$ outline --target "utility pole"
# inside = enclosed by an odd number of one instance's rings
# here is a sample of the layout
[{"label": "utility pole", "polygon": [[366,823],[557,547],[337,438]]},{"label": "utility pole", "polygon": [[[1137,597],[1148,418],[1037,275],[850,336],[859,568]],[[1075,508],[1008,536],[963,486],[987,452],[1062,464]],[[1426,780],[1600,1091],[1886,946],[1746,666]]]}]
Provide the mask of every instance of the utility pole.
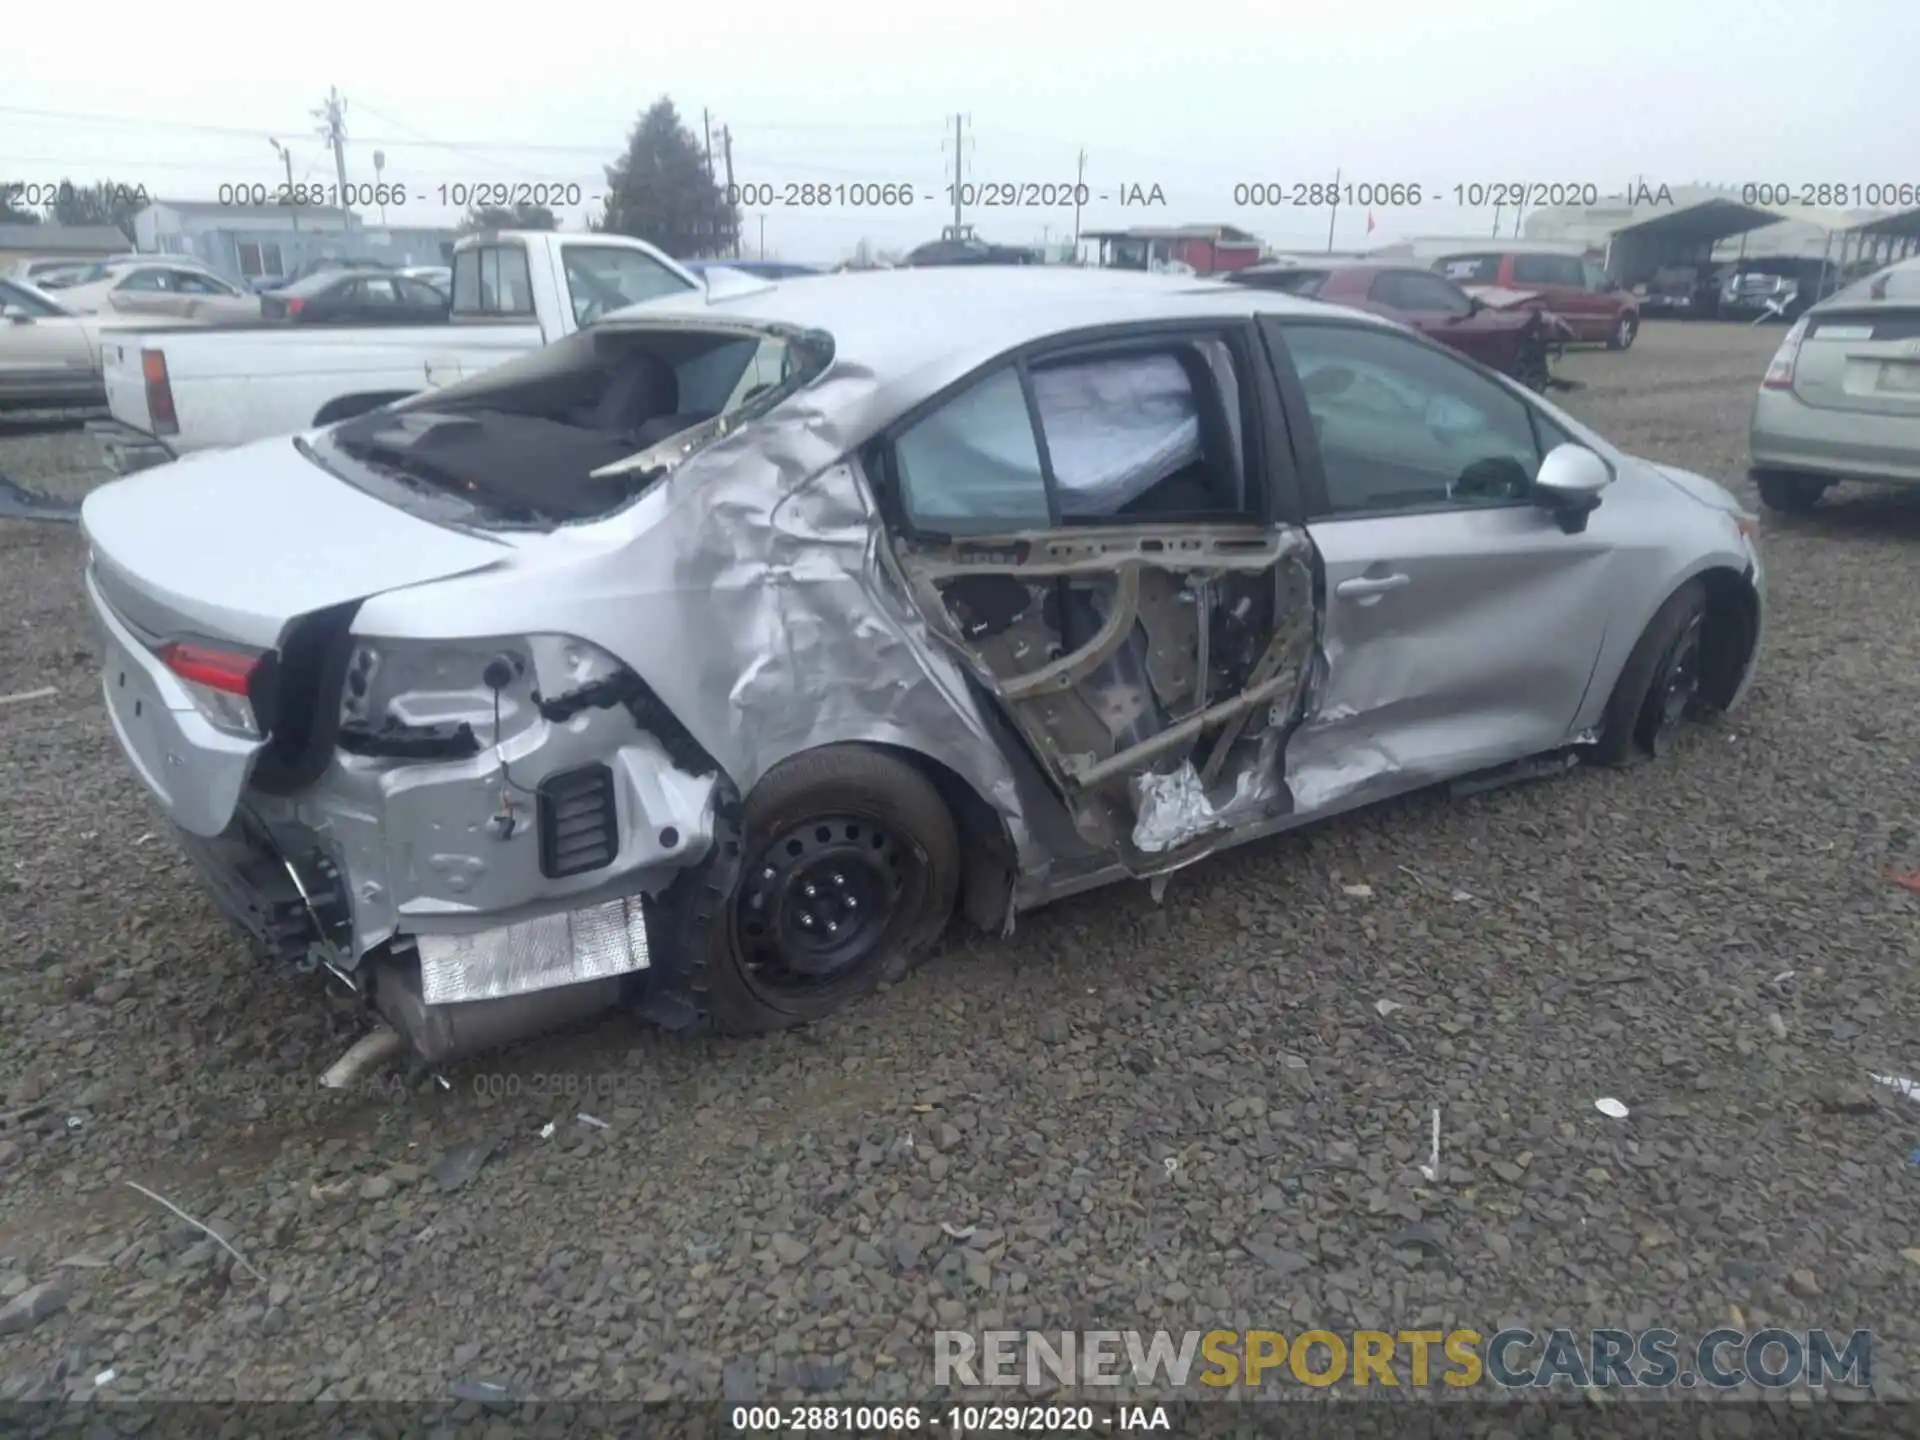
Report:
[{"label": "utility pole", "polygon": [[963,133],[963,116],[956,113],[954,142],[955,150],[954,227],[957,238],[963,228],[963,193],[962,189],[964,172],[962,159]]},{"label": "utility pole", "polygon": [[766,257],[765,236],[765,221],[766,217],[764,212],[759,212],[758,217],[758,256],[761,261],[765,261]]},{"label": "utility pole", "polygon": [[734,176],[730,127],[722,126],[722,137],[726,190],[730,250],[734,258],[739,258],[739,232],[737,211],[731,202],[736,193]]},{"label": "utility pole", "polygon": [[952,222],[943,238],[954,239],[964,238],[967,228],[964,221],[964,115],[956,113],[954,117],[953,151],[954,159],[951,191],[953,210]]},{"label": "utility pole", "polygon": [[1339,190],[1341,181],[1341,172],[1337,168],[1335,177],[1333,199],[1330,214],[1327,252],[1331,255],[1333,248],[1335,226],[1337,218]]},{"label": "utility pole", "polygon": [[709,110],[703,108],[703,133],[705,144],[705,153],[707,176],[711,184],[714,178],[713,145],[713,129]]},{"label": "utility pole", "polygon": [[1493,227],[1491,234],[1493,238],[1499,238],[1501,220],[1502,204],[1496,203]]},{"label": "utility pole", "polygon": [[298,207],[292,204],[292,192],[294,187],[292,155],[276,138],[269,137],[271,146],[284,162],[287,179],[287,192],[289,209],[294,233],[299,234],[298,217]]},{"label": "utility pole", "polygon": [[334,154],[341,207],[351,213],[346,203],[347,193],[347,179],[344,154],[346,136],[344,116],[347,102],[338,93],[337,87],[330,87],[329,95],[319,108],[311,113],[322,122],[318,133],[329,142]]},{"label": "utility pole", "polygon": [[1080,259],[1082,196],[1084,192],[1084,178],[1086,162],[1086,151],[1081,149],[1078,155],[1075,196],[1073,241],[1074,245],[1074,262],[1078,264]]}]

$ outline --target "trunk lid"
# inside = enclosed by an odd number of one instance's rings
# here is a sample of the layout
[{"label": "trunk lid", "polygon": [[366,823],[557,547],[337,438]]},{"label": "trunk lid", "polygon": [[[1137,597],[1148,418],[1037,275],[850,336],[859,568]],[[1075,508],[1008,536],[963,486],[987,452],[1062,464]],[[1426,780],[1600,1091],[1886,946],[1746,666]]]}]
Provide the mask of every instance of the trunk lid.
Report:
[{"label": "trunk lid", "polygon": [[209,452],[101,487],[85,498],[81,517],[99,587],[110,604],[144,631],[159,636],[190,634],[272,650],[279,645],[289,624],[306,614],[380,593],[482,569],[514,553],[506,542],[458,531],[406,514],[341,481],[302,454],[290,437]]},{"label": "trunk lid", "polygon": [[1799,348],[1793,378],[1793,392],[1804,403],[1815,408],[1920,418],[1920,305],[1883,302],[1871,306],[1812,311]]},{"label": "trunk lid", "polygon": [[1793,394],[1812,408],[1920,418],[1920,305],[1893,303],[1812,311],[1793,366]]},{"label": "trunk lid", "polygon": [[[126,758],[175,823],[194,835],[217,836],[229,825],[265,749],[304,746],[316,706],[317,660],[294,626],[303,619],[383,592],[483,569],[512,553],[511,546],[411,517],[347,485],[301,454],[292,439],[278,439],[177,462],[95,490],[82,505],[82,526],[91,551],[85,583],[100,638],[104,704]],[[201,655],[230,652],[235,644],[263,652],[260,688],[248,681],[248,696],[269,706],[238,730],[226,714],[209,713],[203,692],[187,682],[207,677],[170,667],[162,655],[172,641],[200,642]]]}]

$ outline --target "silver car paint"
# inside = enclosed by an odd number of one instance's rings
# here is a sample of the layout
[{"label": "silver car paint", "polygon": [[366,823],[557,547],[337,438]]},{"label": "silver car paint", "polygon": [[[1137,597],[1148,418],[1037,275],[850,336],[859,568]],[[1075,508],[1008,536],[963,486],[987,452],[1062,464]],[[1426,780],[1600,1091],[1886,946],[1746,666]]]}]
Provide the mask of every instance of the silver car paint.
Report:
[{"label": "silver car paint", "polygon": [[[222,621],[237,638],[264,637],[305,608],[366,595],[353,630],[377,647],[480,650],[528,636],[577,637],[635,669],[743,793],[784,758],[839,740],[895,745],[933,759],[960,777],[998,815],[1018,859],[1022,905],[1089,884],[1086,874],[1049,879],[1061,851],[1037,837],[1032,797],[953,659],[916,610],[854,451],[897,416],[1012,348],[1084,326],[1326,311],[1263,292],[1143,276],[909,271],[812,279],[736,297],[669,297],[609,319],[609,327],[730,323],[818,327],[832,334],[836,357],[823,375],[755,423],[699,449],[627,509],[605,520],[511,543],[450,533],[397,514],[323,475],[283,440],[156,472],[89,500],[85,521],[96,544],[159,576],[173,610]],[[1588,536],[1563,537],[1538,510],[1315,525],[1313,535],[1332,564],[1366,568],[1379,525],[1399,526],[1392,545],[1434,579],[1383,598],[1370,635],[1334,607],[1320,619],[1318,687],[1286,760],[1294,812],[1247,817],[1223,842],[1283,827],[1584,734],[1650,614],[1686,577],[1717,564],[1743,570],[1753,557],[1728,512],[1692,500],[1552,407],[1527,396],[1617,469]],[[619,709],[589,710],[560,725],[505,711],[497,731],[472,687],[444,713],[468,714],[493,743],[470,761],[429,764],[335,758],[325,777],[295,800],[261,803],[300,814],[342,846],[354,884],[356,952],[394,934],[490,927],[656,885],[709,842],[713,780],[677,769]],[[559,883],[540,879],[527,832],[490,824],[512,805],[506,765],[528,781],[587,757],[619,756],[630,781],[623,815],[671,821],[687,839],[669,856],[638,834],[614,870]],[[237,548],[285,536],[280,566],[253,565],[244,592],[220,574],[197,577],[157,552],[179,528],[163,512],[203,485],[234,500],[237,518],[221,527]],[[1525,582],[1476,599],[1451,571],[1476,538],[1504,548]],[[302,522],[291,527],[235,493],[245,474],[265,493],[295,495]],[[1352,650],[1359,635],[1401,654],[1419,663],[1379,665]],[[1547,664],[1550,685],[1539,686],[1540,642],[1580,649]],[[376,532],[394,537],[371,559],[350,547]],[[295,563],[318,546],[326,567]]]}]

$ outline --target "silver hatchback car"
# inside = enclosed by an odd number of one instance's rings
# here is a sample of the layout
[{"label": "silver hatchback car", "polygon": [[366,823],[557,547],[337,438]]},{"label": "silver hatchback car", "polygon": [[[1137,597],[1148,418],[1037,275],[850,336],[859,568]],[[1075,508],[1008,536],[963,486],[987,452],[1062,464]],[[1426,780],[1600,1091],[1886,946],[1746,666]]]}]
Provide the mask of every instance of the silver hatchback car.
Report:
[{"label": "silver hatchback car", "polygon": [[1746,690],[1764,621],[1755,521],[1711,480],[1630,457],[1539,397],[1393,323],[1282,294],[1144,274],[979,266],[840,275],[648,302],[483,376],[320,431],[192,458],[97,490],[84,503],[88,592],[105,640],[104,698],[124,751],[230,914],[268,955],[339,975],[423,1057],[438,1061],[622,1002],[661,1022],[758,1031],[816,1019],[900,971],[959,914],[992,933],[1048,900],[1130,877],[1160,877],[1219,849],[1457,776],[1506,778],[1660,751],[1686,714],[1731,708]]},{"label": "silver hatchback car", "polygon": [[1764,504],[1783,512],[1807,511],[1838,481],[1920,487],[1920,256],[1900,262],[1856,282],[1807,311],[1787,332],[1757,392],[1750,428],[1751,473]]}]

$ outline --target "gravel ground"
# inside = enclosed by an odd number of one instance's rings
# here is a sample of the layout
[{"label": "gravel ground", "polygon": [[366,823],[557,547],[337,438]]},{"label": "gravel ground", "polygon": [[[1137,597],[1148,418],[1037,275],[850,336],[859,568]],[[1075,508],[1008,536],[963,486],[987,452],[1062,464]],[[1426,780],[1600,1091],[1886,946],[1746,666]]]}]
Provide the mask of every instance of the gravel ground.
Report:
[{"label": "gravel ground", "polygon": [[[56,697],[0,706],[5,805],[0,850],[0,1300],[37,1286],[45,1316],[0,1339],[0,1395],[86,1393],[110,1366],[112,1394],[199,1398],[438,1397],[477,1377],[543,1397],[917,1398],[931,1391],[931,1329],[1602,1325],[1872,1327],[1879,1390],[1911,1394],[1920,1378],[1920,1105],[1868,1080],[1870,1070],[1920,1074],[1920,899],[1884,877],[1918,868],[1920,499],[1846,490],[1805,520],[1767,522],[1773,625],[1749,708],[1655,764],[1447,800],[1424,795],[1214,860],[1175,877],[1159,907],[1140,886],[1084,898],[1028,919],[1011,942],[956,941],[903,985],[812,1031],[747,1042],[678,1038],[613,1021],[462,1067],[440,1085],[318,1093],[314,1079],[357,1032],[352,1013],[308,981],[263,970],[224,929],[118,755],[97,701],[71,528],[0,521],[0,694],[57,685]],[[1571,356],[1572,406],[1628,448],[1729,480],[1741,475],[1748,399],[1778,331],[1651,325],[1630,353]],[[95,460],[78,434],[0,435],[0,472],[80,486]],[[159,1192],[225,1235],[246,1266],[129,1186]],[[1444,1176],[1421,1182],[1432,1107],[1445,1110]],[[1624,1122],[1595,1111],[1601,1095],[1632,1107]]]}]

